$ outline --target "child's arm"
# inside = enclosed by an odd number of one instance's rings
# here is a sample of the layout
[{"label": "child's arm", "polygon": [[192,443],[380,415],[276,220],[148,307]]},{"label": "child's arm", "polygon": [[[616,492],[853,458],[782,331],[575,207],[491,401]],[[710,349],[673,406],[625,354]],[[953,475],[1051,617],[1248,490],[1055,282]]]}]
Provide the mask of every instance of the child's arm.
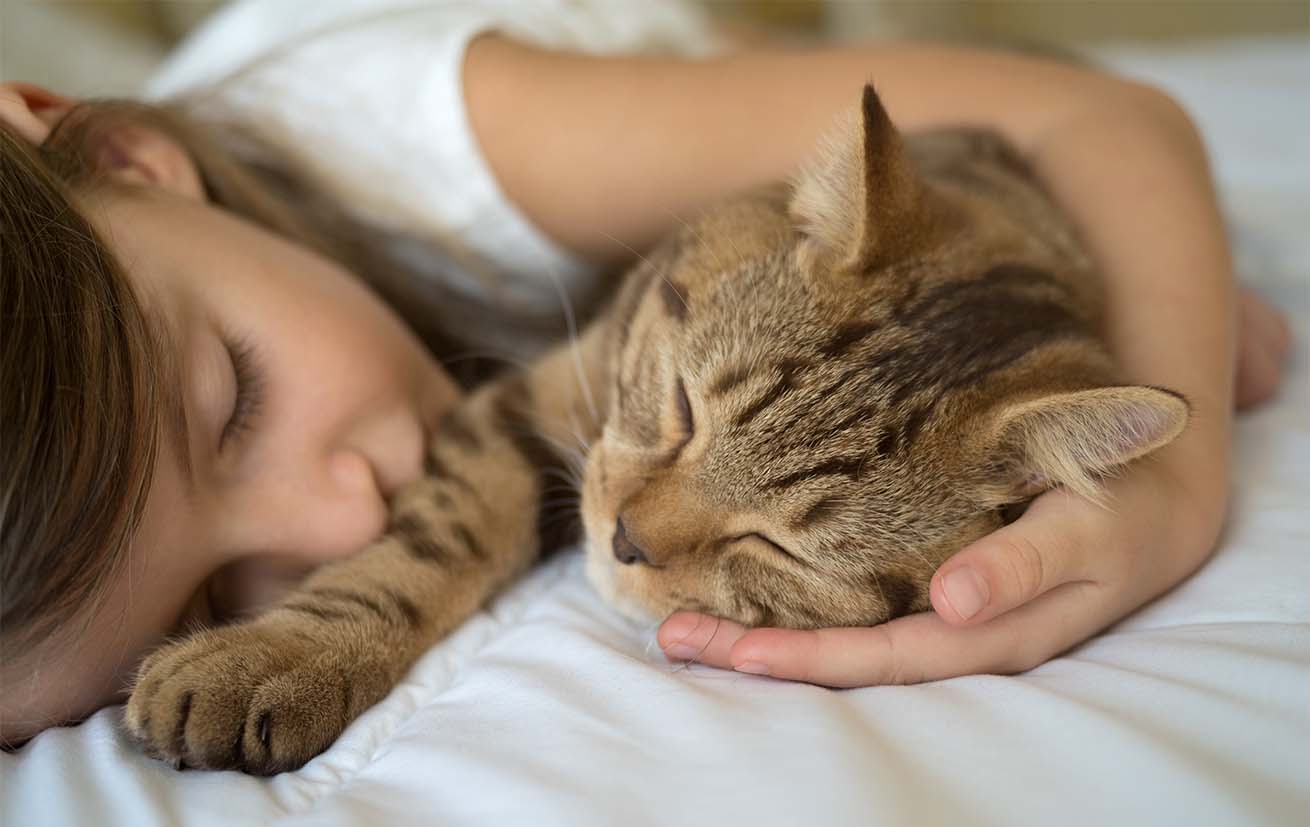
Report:
[{"label": "child's arm", "polygon": [[[1234,291],[1228,251],[1201,144],[1187,116],[1162,93],[1078,67],[997,53],[944,47],[902,46],[746,55],[702,62],[556,55],[490,37],[473,45],[466,71],[473,126],[507,193],[549,233],[593,261],[613,260],[620,243],[644,248],[672,222],[674,214],[751,183],[785,176],[870,77],[903,130],[964,122],[996,127],[1024,151],[1082,229],[1108,280],[1109,339],[1128,381],[1178,388],[1193,405],[1193,421],[1184,436],[1150,463],[1140,463],[1111,485],[1114,514],[1058,490],[1041,497],[1021,520],[963,550],[940,569],[931,590],[936,613],[904,618],[870,629],[793,632],[721,628],[699,659],[724,667],[760,662],[774,675],[842,686],[1029,668],[1080,642],[1182,580],[1204,561],[1214,548],[1227,505],[1234,349]],[[666,648],[680,639],[699,650],[716,624],[683,614],[665,623],[659,639]],[[971,618],[961,617],[965,598],[943,590],[966,565],[980,576],[989,599]]]}]

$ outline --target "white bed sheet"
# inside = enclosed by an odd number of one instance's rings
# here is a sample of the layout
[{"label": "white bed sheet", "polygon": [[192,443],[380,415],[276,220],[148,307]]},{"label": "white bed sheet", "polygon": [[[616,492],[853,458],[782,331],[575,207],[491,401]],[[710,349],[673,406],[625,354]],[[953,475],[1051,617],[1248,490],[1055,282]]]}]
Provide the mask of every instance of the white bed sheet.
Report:
[{"label": "white bed sheet", "polygon": [[231,773],[175,772],[137,752],[118,730],[118,709],[104,710],[80,727],[48,731],[18,753],[0,756],[0,822],[6,825],[311,824],[587,825],[693,823],[814,824],[1304,824],[1310,817],[1310,383],[1306,360],[1310,329],[1310,161],[1310,41],[1277,39],[1165,52],[1121,49],[1106,54],[1112,64],[1165,85],[1193,111],[1208,138],[1237,242],[1240,270],[1293,316],[1298,336],[1288,385],[1278,402],[1239,420],[1235,508],[1221,549],[1203,570],[1177,589],[1076,650],[1020,677],[976,676],[920,686],[835,691],[663,662],[649,628],[636,628],[610,612],[584,584],[578,552],[556,557],[423,658],[397,690],[353,725],[336,745],[301,771],[265,781]]}]

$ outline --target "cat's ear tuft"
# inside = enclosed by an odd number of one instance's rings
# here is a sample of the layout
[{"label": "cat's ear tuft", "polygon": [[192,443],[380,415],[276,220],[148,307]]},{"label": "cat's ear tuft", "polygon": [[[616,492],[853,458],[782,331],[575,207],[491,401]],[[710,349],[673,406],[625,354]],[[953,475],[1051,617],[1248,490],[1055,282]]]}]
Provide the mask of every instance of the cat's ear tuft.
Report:
[{"label": "cat's ear tuft", "polygon": [[1033,400],[1003,406],[992,418],[984,443],[983,465],[989,469],[981,497],[991,507],[1016,501],[1061,484],[1095,502],[1105,501],[1098,477],[1170,443],[1182,432],[1191,414],[1184,397],[1167,390],[1144,386],[1119,386],[1053,394]]},{"label": "cat's ear tuft", "polygon": [[861,273],[898,259],[922,241],[931,218],[923,208],[926,194],[900,136],[872,86],[865,85],[859,110],[848,111],[822,140],[815,154],[802,166],[793,183],[790,215],[807,238],[802,251],[809,263],[829,269]]}]

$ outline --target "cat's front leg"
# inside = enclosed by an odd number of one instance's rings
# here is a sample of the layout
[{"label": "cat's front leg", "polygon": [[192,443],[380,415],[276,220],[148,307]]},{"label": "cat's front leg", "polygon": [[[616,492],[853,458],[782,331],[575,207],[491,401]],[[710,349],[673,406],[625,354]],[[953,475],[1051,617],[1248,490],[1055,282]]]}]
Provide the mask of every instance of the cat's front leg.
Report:
[{"label": "cat's front leg", "polygon": [[[361,711],[381,698],[395,683],[397,660],[379,653],[385,637],[368,646],[363,635],[333,629],[324,621],[339,613],[355,613],[348,600],[296,601],[251,622],[204,631],[157,651],[145,663],[124,715],[128,729],[150,753],[179,767],[242,770],[257,774],[270,774],[297,768],[328,747]],[[398,607],[395,616],[378,623],[404,623]],[[302,606],[306,617],[294,617],[292,606]]]},{"label": "cat's front leg", "polygon": [[156,651],[143,665],[126,710],[126,727],[150,752],[178,766],[219,769],[234,768],[262,775],[295,769],[328,747],[354,718],[385,695],[424,649],[447,635],[538,556],[538,511],[548,478],[543,471],[548,445],[536,435],[533,392],[526,380],[514,379],[485,388],[448,419],[426,460],[424,476],[396,494],[386,535],[353,557],[321,567],[290,595],[255,619],[202,632]]},{"label": "cat's front leg", "polygon": [[[423,650],[449,633],[535,555],[532,511],[517,520],[507,513],[499,536],[482,530],[470,515],[459,513],[457,493],[444,491],[454,483],[425,481],[418,485],[425,501],[421,511],[413,505],[396,513],[389,534],[352,558],[323,567],[284,600],[253,620],[200,632],[155,652],[143,665],[125,712],[126,726],[148,752],[178,766],[270,774],[295,769],[328,747],[359,714],[385,696]],[[526,474],[519,491],[503,490],[508,508],[524,508],[523,496],[531,486]]]}]

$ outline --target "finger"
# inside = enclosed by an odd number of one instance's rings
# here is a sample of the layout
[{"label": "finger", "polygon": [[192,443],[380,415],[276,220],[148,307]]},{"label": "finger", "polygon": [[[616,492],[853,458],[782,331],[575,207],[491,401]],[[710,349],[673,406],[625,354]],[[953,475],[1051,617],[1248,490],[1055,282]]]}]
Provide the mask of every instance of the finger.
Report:
[{"label": "finger", "polygon": [[1290,346],[1291,338],[1291,330],[1286,315],[1280,312],[1253,290],[1243,287],[1240,291],[1240,338],[1245,338],[1249,330],[1270,346],[1274,355],[1281,357]]},{"label": "finger", "polygon": [[982,626],[954,626],[930,611],[902,617],[876,627],[823,629],[814,631],[759,629],[746,631],[729,652],[729,665],[742,671],[839,688],[876,685],[909,684],[973,674],[1015,674],[1037,666],[1108,626],[1117,616],[1111,601],[1100,601],[1102,586],[1080,581],[1056,587],[1027,604]]},{"label": "finger", "polygon": [[1239,350],[1237,360],[1237,372],[1234,389],[1234,404],[1238,410],[1245,410],[1265,402],[1274,395],[1281,381],[1281,358],[1274,345],[1263,341],[1244,340]]},{"label": "finger", "polygon": [[981,624],[1029,601],[1062,583],[1093,578],[1093,560],[1103,564],[1107,559],[1106,549],[1093,549],[1091,511],[1097,507],[1064,489],[1056,489],[1039,496],[1017,521],[990,534],[964,548],[941,565],[931,580],[929,596],[935,610],[945,621],[956,624]]},{"label": "finger", "polygon": [[666,619],[657,632],[657,641],[668,659],[672,661],[683,661],[694,660],[722,668],[730,668],[728,654],[732,646],[746,631],[746,627],[731,621],[707,615],[684,611],[675,613]]}]

